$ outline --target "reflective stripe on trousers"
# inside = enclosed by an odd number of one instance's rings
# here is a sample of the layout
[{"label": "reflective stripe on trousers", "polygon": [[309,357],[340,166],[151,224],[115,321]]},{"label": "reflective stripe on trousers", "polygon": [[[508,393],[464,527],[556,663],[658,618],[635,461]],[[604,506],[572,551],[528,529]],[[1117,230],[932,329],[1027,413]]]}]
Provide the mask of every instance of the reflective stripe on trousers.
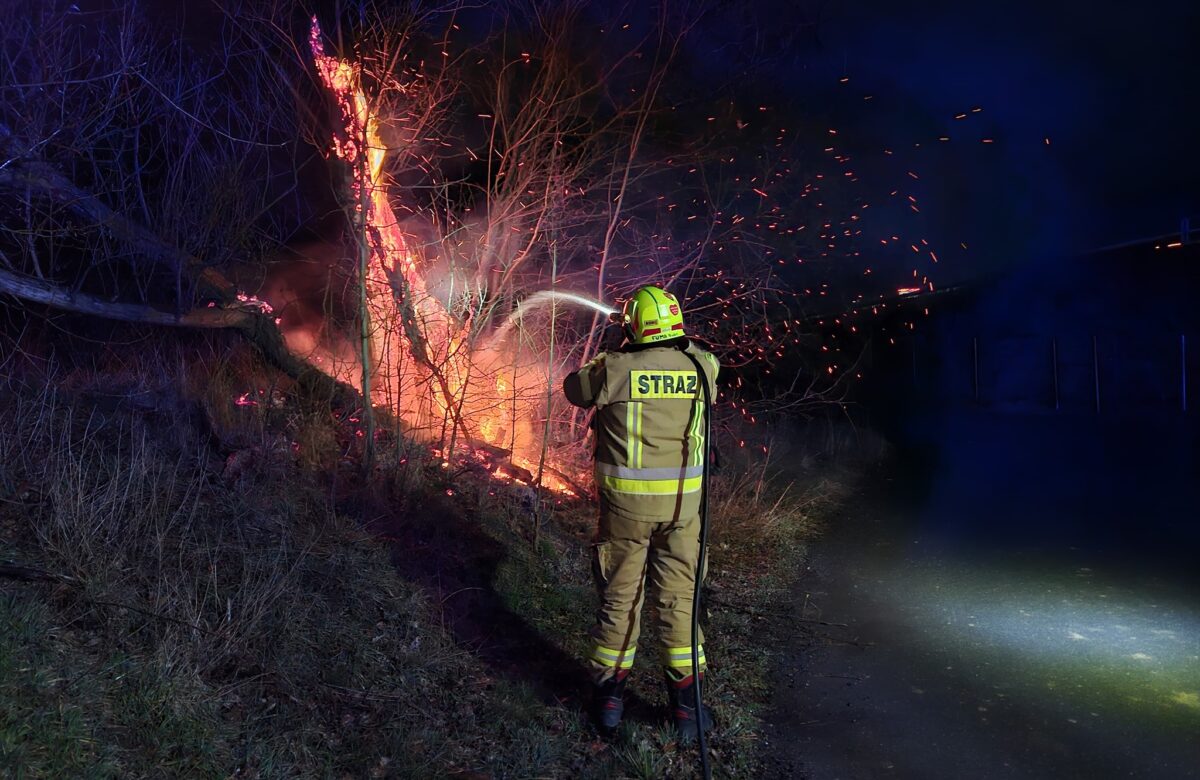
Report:
[{"label": "reflective stripe on trousers", "polygon": [[[692,648],[690,644],[682,647],[665,647],[663,653],[663,660],[664,666],[674,669],[686,669],[690,670],[692,666]],[[698,649],[699,653],[699,664],[702,669],[706,664],[706,659],[704,653],[703,645],[701,644]]]},{"label": "reflective stripe on trousers", "polygon": [[631,647],[624,650],[614,649],[595,644],[590,659],[602,666],[611,668],[630,669],[633,665],[637,647]]}]

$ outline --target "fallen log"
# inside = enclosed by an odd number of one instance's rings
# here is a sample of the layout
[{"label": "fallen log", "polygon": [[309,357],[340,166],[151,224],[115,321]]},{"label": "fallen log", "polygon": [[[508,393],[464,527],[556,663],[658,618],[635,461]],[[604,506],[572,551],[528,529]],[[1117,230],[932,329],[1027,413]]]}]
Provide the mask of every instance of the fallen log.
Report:
[{"label": "fallen log", "polygon": [[0,291],[25,301],[43,304],[57,309],[119,321],[168,326],[207,328],[246,328],[252,315],[249,311],[214,307],[195,310],[179,315],[162,311],[146,305],[108,301],[85,293],[77,293],[45,280],[14,273],[0,267]]},{"label": "fallen log", "polygon": [[188,277],[204,298],[219,300],[219,305],[175,313],[165,312],[147,305],[107,301],[92,295],[74,292],[57,283],[0,268],[0,291],[22,300],[77,313],[128,322],[174,327],[235,329],[245,336],[271,365],[286,374],[305,389],[330,398],[336,406],[349,407],[362,404],[362,396],[354,387],[340,382],[288,350],[274,319],[240,298],[236,286],[215,269],[157,235],[154,231],[113,209],[93,193],[82,188],[48,163],[27,157],[24,151],[33,147],[20,141],[7,126],[0,122],[0,149],[13,155],[0,165],[0,187],[47,199],[74,216],[92,230],[103,231],[126,246],[131,252]]},{"label": "fallen log", "polygon": [[228,308],[218,307],[195,309],[178,315],[145,305],[107,301],[95,296],[74,292],[47,281],[13,273],[0,267],[0,291],[26,302],[43,304],[61,310],[125,322],[162,326],[213,329],[232,329],[242,334],[259,352],[266,362],[293,379],[307,391],[327,397],[338,407],[354,407],[362,404],[361,396],[356,389],[335,379],[288,350],[282,335],[271,317],[250,308]]}]

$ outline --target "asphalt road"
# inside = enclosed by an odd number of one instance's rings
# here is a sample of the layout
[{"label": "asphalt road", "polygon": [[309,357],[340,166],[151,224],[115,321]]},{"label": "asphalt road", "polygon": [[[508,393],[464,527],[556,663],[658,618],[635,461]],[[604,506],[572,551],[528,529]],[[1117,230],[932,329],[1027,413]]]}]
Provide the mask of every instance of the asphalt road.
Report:
[{"label": "asphalt road", "polygon": [[814,549],[809,569],[798,583],[793,614],[798,639],[777,671],[779,686],[772,725],[765,737],[775,761],[770,776],[819,780],[858,778],[1200,778],[1200,601],[1193,589],[1150,569],[1111,564],[1112,558],[1070,549],[973,548],[920,528],[919,513],[906,506],[898,486],[881,478],[877,487],[857,498]]}]

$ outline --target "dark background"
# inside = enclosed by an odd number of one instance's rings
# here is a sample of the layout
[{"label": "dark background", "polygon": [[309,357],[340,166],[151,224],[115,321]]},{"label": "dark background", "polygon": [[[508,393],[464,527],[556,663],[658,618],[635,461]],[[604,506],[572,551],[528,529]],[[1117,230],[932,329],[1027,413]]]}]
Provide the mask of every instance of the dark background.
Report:
[{"label": "dark background", "polygon": [[876,337],[870,346],[866,386],[858,397],[871,420],[897,445],[897,457],[927,535],[972,543],[1085,547],[1127,557],[1148,553],[1190,564],[1200,540],[1200,460],[1200,421],[1197,416],[1200,364],[1197,296],[1200,292],[1200,245],[1168,250],[1142,246],[1024,267],[931,301],[932,316],[917,331],[893,344]]},{"label": "dark background", "polygon": [[[1194,104],[1200,53],[1194,42],[1200,30],[1200,5],[1174,0],[1136,4],[1105,2],[1048,2],[968,3],[933,0],[909,4],[869,0],[806,4],[754,3],[754,22],[768,36],[778,29],[789,49],[768,60],[765,74],[779,91],[792,92],[797,113],[829,115],[865,149],[871,141],[890,146],[924,171],[921,180],[938,214],[937,244],[968,243],[972,249],[969,267],[941,269],[950,282],[1034,258],[1069,254],[1175,230],[1180,216],[1200,214]],[[984,109],[962,121],[953,118],[975,106]],[[996,141],[981,150],[982,137]]]},{"label": "dark background", "polygon": [[[1200,128],[1193,107],[1199,63],[1200,6],[1193,3],[895,3],[870,1],[821,5],[807,39],[777,67],[860,144],[887,143],[919,167],[930,235],[939,246],[969,245],[939,265],[937,281],[950,292],[913,301],[879,323],[867,351],[865,384],[851,397],[892,440],[929,535],[988,544],[1063,544],[1105,549],[1123,555],[1169,553],[1186,560],[1200,543],[1200,423],[1196,422],[1200,375],[1200,246],[1175,247],[1182,218],[1200,215]],[[1059,391],[1055,403],[1053,350],[1057,348]],[[909,320],[918,326],[890,345]],[[952,117],[981,106],[964,121]]]}]

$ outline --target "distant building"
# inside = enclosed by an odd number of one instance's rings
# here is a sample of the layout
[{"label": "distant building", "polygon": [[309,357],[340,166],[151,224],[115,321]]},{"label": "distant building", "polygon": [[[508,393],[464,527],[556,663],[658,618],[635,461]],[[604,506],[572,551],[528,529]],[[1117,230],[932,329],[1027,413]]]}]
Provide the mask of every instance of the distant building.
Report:
[{"label": "distant building", "polygon": [[1124,246],[1052,263],[1030,264],[975,287],[931,300],[922,295],[903,296],[891,322],[910,317],[913,308],[929,306],[932,314],[893,345],[877,336],[873,341],[865,391],[861,397],[879,426],[896,442],[914,467],[911,476],[926,520],[967,534],[1000,537],[1017,530],[1083,545],[1195,546],[1200,540],[1200,245],[1176,238]]}]

